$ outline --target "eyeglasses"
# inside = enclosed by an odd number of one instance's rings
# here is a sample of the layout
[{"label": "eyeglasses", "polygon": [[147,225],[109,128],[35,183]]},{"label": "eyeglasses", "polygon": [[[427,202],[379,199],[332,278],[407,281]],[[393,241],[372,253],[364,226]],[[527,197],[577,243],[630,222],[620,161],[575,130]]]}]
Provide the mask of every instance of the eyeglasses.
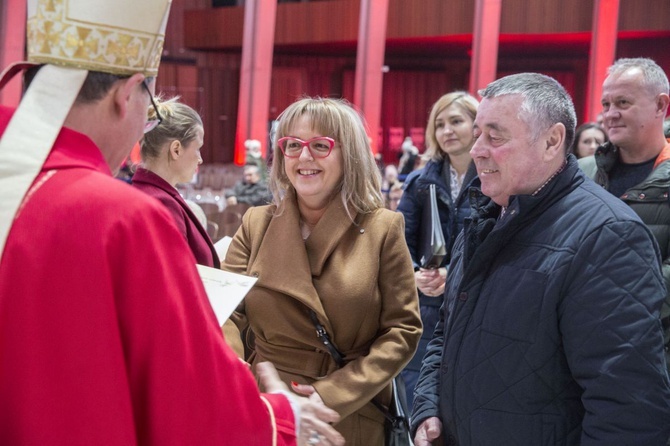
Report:
[{"label": "eyeglasses", "polygon": [[145,134],[156,128],[163,120],[159,112],[156,104],[154,100],[153,95],[150,90],[145,79],[142,83],[143,86],[149,95],[151,103],[154,109],[157,118],[147,120],[144,129]]},{"label": "eyeglasses", "polygon": [[288,158],[297,158],[301,156],[305,145],[313,158],[325,158],[330,154],[335,144],[335,140],[328,137],[317,137],[304,141],[298,138],[289,136],[280,138],[277,142],[284,155]]}]

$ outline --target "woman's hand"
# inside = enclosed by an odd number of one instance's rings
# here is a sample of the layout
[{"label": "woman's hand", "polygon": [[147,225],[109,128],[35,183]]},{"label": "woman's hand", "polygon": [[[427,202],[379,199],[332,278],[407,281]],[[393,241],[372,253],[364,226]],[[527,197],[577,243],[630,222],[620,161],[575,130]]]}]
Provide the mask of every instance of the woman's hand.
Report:
[{"label": "woman's hand", "polygon": [[414,446],[431,446],[433,441],[434,441],[442,434],[442,424],[438,417],[429,417],[419,425],[414,438]]},{"label": "woman's hand", "polygon": [[[312,386],[300,385],[293,388],[300,387],[308,397],[302,397],[295,394],[290,394],[290,398],[299,406],[300,419],[296,420],[299,445],[342,446],[345,442],[341,434],[332,427],[331,423],[339,421],[339,414],[323,404],[321,397],[315,392]],[[256,368],[261,384],[268,393],[280,393],[285,392],[290,393],[288,388],[280,379],[273,365],[268,362],[258,363]]]},{"label": "woman's hand", "polygon": [[440,296],[444,293],[444,289],[446,280],[447,272],[446,268],[442,267],[437,269],[424,269],[422,268],[415,272],[415,279],[418,289],[424,294],[428,296]]},{"label": "woman's hand", "polygon": [[306,396],[311,400],[317,403],[325,405],[321,397],[315,390],[313,386],[305,384],[299,384],[295,382],[292,382],[291,385],[292,390],[298,394]]}]

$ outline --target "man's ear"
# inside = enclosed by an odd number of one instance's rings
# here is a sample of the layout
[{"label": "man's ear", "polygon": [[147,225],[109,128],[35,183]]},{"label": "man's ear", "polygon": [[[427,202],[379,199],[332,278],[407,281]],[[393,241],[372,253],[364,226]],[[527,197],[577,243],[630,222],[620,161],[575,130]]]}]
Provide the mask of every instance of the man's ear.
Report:
[{"label": "man's ear", "polygon": [[130,101],[133,96],[132,95],[137,93],[139,84],[144,81],[145,77],[142,73],[137,73],[128,78],[117,83],[113,94],[113,98],[115,109],[122,119],[127,115]]},{"label": "man's ear", "polygon": [[563,123],[556,123],[548,129],[545,135],[545,142],[546,146],[544,156],[547,161],[554,159],[558,156],[564,158],[565,154],[564,141],[565,143],[566,129]]},{"label": "man's ear", "polygon": [[670,98],[668,94],[662,93],[657,98],[657,109],[658,113],[662,115],[663,119],[666,116],[670,102]]}]

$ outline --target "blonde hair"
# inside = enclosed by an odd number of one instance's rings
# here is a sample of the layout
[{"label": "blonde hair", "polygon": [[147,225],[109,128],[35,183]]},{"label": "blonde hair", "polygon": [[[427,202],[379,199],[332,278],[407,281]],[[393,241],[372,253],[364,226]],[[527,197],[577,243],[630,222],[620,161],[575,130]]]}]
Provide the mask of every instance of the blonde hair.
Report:
[{"label": "blonde hair", "polygon": [[278,139],[290,135],[300,117],[307,116],[313,129],[321,134],[335,140],[337,149],[341,151],[343,162],[343,175],[340,185],[340,197],[348,213],[350,208],[359,213],[369,213],[384,206],[384,200],[381,193],[381,175],[373,157],[364,119],[346,100],[315,97],[305,97],[288,106],[278,118],[278,124],[273,138],[274,158],[270,174],[269,186],[279,214],[282,210],[282,203],[287,194],[295,192],[285,172],[285,158],[277,143]]},{"label": "blonde hair", "polygon": [[479,103],[475,98],[466,92],[462,91],[456,91],[444,95],[435,102],[432,108],[428,119],[425,136],[426,146],[426,151],[422,158],[429,160],[443,161],[447,154],[441,150],[439,143],[435,137],[436,119],[438,114],[453,104],[457,105],[469,116],[474,120],[476,116],[477,110]]},{"label": "blonde hair", "polygon": [[[142,160],[155,159],[161,155],[162,150],[170,141],[177,140],[184,146],[188,145],[192,141],[197,137],[197,129],[203,127],[203,123],[201,118],[195,110],[186,104],[179,102],[179,95],[166,100],[159,98],[155,98],[156,105],[163,120],[156,128],[145,134],[141,142],[141,154]],[[156,114],[153,106],[149,106],[148,119],[156,119]]]}]

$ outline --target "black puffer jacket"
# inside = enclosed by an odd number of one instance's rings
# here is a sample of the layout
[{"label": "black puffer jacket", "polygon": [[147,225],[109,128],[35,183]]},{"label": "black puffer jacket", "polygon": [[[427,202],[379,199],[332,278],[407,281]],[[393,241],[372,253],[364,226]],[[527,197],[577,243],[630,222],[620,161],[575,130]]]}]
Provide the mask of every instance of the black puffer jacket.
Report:
[{"label": "black puffer jacket", "polygon": [[[670,374],[670,203],[669,199],[670,183],[670,144],[667,144],[657,158],[653,171],[643,182],[630,189],[620,198],[632,208],[640,218],[651,230],[659,246],[663,263],[663,274],[668,292],[661,313],[661,317],[664,329],[665,348],[667,368]],[[607,190],[609,185],[609,173],[619,159],[617,147],[609,142],[597,149],[596,155],[579,160],[580,165],[586,174]]]},{"label": "black puffer jacket", "polygon": [[416,391],[412,421],[413,431],[428,417],[437,416],[442,420],[448,444],[453,445],[664,445],[670,434],[670,383],[665,371],[659,311],[666,292],[661,273],[659,253],[649,230],[625,204],[587,179],[571,155],[567,167],[536,196],[514,196],[503,219],[497,220],[501,209],[477,190],[472,190],[473,212],[455,246],[440,319],[424,361]]}]

